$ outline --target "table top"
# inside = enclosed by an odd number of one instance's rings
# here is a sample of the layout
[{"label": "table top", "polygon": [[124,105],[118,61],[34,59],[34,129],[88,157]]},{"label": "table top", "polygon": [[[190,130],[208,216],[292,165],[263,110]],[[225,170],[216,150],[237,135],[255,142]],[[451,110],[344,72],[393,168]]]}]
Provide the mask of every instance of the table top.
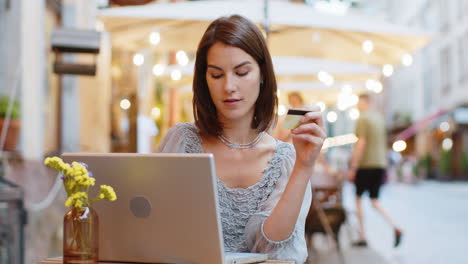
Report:
[{"label": "table top", "polygon": [[[38,264],[63,264],[62,257],[56,257],[54,258],[49,258],[45,260],[38,262]],[[258,264],[294,264],[294,261],[290,261],[272,260],[267,260],[267,261],[255,263]],[[117,264],[123,264],[121,263],[114,263]],[[105,263],[108,264],[113,264],[111,263]]]}]

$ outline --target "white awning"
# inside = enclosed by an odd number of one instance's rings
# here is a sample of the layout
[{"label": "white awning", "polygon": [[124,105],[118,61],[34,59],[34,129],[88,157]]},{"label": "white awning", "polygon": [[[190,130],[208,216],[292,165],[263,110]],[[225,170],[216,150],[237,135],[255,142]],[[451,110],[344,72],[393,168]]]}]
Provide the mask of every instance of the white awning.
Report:
[{"label": "white awning", "polygon": [[[98,16],[103,22],[107,30],[112,33],[113,45],[136,51],[144,47],[151,47],[147,37],[155,29],[159,30],[161,37],[161,43],[155,48],[162,51],[175,50],[183,50],[187,52],[194,52],[201,37],[206,28],[211,21],[221,16],[236,14],[243,15],[259,25],[263,25],[267,16],[269,28],[274,32],[269,35],[269,47],[272,55],[321,58],[329,60],[348,61],[377,65],[390,64],[396,65],[400,64],[402,56],[407,53],[411,53],[427,44],[431,37],[429,33],[364,16],[347,15],[343,16],[319,13],[312,6],[281,1],[269,1],[266,17],[264,1],[252,0],[250,1],[191,1],[172,3],[156,3],[147,5],[104,9],[99,11]],[[375,48],[371,54],[366,54],[360,49],[364,40],[372,40]]]}]

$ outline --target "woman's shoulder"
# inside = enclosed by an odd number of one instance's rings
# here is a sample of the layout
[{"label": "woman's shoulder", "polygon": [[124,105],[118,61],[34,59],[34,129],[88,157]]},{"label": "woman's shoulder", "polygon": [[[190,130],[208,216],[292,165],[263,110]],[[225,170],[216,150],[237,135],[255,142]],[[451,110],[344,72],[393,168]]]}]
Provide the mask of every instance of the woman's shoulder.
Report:
[{"label": "woman's shoulder", "polygon": [[278,139],[275,139],[277,143],[276,150],[277,153],[281,155],[290,156],[295,156],[295,150],[292,144],[288,142],[283,141]]},{"label": "woman's shoulder", "polygon": [[285,164],[284,161],[287,164],[294,162],[296,156],[294,147],[291,143],[285,142],[274,137],[271,137],[273,142],[272,143],[273,146],[271,146],[274,150],[272,158],[270,159],[270,163],[273,164]]},{"label": "woman's shoulder", "polygon": [[158,149],[159,152],[176,153],[182,152],[185,153],[194,153],[201,152],[201,142],[199,134],[198,129],[193,123],[178,123],[170,128],[167,132],[162,140]]},{"label": "woman's shoulder", "polygon": [[194,123],[190,122],[181,122],[183,123],[179,123],[171,127],[168,132],[179,134],[190,135],[199,135],[199,130]]}]

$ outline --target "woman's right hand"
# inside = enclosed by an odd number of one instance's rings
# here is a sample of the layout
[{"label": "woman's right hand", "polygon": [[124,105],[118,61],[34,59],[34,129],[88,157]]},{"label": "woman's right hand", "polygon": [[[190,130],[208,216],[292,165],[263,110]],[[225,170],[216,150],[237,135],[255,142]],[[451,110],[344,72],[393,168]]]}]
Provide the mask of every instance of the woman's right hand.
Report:
[{"label": "woman's right hand", "polygon": [[313,106],[308,113],[305,114],[301,121],[301,125],[291,131],[293,143],[296,151],[296,166],[307,169],[313,169],[316,160],[319,155],[326,136],[326,130],[324,124],[323,115],[318,106]]}]

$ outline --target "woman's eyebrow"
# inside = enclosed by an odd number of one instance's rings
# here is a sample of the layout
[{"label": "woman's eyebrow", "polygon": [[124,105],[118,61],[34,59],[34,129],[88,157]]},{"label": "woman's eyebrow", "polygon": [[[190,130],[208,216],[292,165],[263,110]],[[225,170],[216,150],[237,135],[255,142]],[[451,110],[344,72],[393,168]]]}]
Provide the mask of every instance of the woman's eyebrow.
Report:
[{"label": "woman's eyebrow", "polygon": [[243,62],[234,67],[234,69],[236,69],[243,66],[247,64],[251,64],[251,62],[250,61],[247,61]]},{"label": "woman's eyebrow", "polygon": [[[251,63],[250,61],[246,61],[244,62],[243,62],[235,66],[234,69],[236,69],[248,64],[252,64]],[[218,70],[223,71],[223,69],[217,66],[210,64],[209,65],[208,63],[207,68],[213,68]]]},{"label": "woman's eyebrow", "polygon": [[208,63],[207,68],[213,68],[218,70],[223,71],[222,68],[219,67],[214,65],[209,64]]}]

